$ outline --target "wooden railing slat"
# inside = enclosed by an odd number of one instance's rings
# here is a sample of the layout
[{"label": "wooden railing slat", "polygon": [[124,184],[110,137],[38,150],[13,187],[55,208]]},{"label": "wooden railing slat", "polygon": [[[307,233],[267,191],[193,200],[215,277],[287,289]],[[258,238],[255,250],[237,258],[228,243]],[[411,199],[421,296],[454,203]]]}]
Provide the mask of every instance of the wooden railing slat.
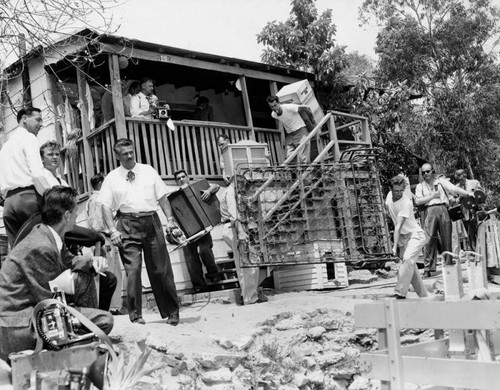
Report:
[{"label": "wooden railing slat", "polygon": [[[500,329],[500,301],[470,301],[444,302],[418,300],[412,301],[408,300],[404,302],[398,302],[399,318],[401,328],[458,329]],[[367,328],[385,328],[384,302],[355,305],[354,317],[356,326]],[[475,313],[471,315],[464,316],[463,313]]]}]

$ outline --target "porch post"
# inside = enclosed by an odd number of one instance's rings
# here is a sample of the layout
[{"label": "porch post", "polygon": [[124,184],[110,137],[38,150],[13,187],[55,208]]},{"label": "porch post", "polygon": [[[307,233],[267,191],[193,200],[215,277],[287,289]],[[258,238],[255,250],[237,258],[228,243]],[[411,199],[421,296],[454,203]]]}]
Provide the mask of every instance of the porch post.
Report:
[{"label": "porch post", "polygon": [[83,157],[84,161],[79,162],[84,164],[84,173],[83,177],[84,187],[84,192],[90,192],[90,179],[94,172],[94,163],[88,138],[90,134],[90,127],[88,103],[87,99],[88,85],[82,70],[77,67],[77,80],[78,90],[79,106],[81,114],[82,133],[83,145]]},{"label": "porch post", "polygon": [[[282,149],[282,151],[285,144],[285,132],[282,123],[277,120],[275,120],[277,126],[281,132],[280,135],[280,140]],[[272,96],[276,96],[276,95],[278,91],[277,82],[275,81],[270,81],[270,91]],[[286,155],[286,151],[284,152],[285,154],[283,155]]]},{"label": "porch post", "polygon": [[127,138],[125,115],[124,111],[122,91],[119,67],[118,59],[118,55],[114,54],[110,54],[108,57],[108,61],[110,73],[111,87],[115,121],[116,126],[117,138]]},{"label": "porch post", "polygon": [[246,83],[246,79],[244,75],[243,75],[239,77],[239,78],[243,100],[246,119],[247,125],[251,128],[250,139],[255,141],[256,140],[255,131],[253,124],[253,119],[252,119],[250,103],[249,98],[248,91]]}]

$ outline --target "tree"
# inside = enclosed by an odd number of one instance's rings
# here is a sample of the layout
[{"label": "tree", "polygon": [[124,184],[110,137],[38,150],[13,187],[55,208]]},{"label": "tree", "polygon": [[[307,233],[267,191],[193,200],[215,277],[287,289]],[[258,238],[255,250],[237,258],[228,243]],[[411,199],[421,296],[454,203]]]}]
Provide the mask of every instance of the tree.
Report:
[{"label": "tree", "polygon": [[448,169],[465,168],[479,176],[490,185],[494,185],[487,176],[488,168],[498,165],[494,149],[485,145],[498,146],[500,139],[497,130],[500,119],[500,69],[493,54],[486,51],[485,47],[494,47],[498,40],[499,32],[498,18],[499,10],[491,5],[490,0],[365,0],[361,9],[362,15],[375,17],[383,27],[378,36],[376,51],[380,56],[376,74],[379,83],[394,82],[407,82],[409,86],[424,97],[411,114],[419,119],[401,116],[403,126],[408,130],[405,121],[417,126],[406,132],[406,138],[415,151]]},{"label": "tree", "polygon": [[21,2],[14,0],[2,0],[0,4],[0,59],[3,64],[6,60],[19,55],[36,47],[49,47],[62,38],[70,36],[77,25],[89,26],[91,20],[97,20],[91,28],[108,31],[112,23],[112,17],[105,16],[105,10],[117,4],[117,0],[25,0]]},{"label": "tree", "polygon": [[261,59],[266,63],[314,73],[316,77],[315,93],[324,107],[330,107],[337,88],[342,84],[342,71],[347,65],[344,47],[335,44],[336,27],[332,20],[332,9],[327,9],[320,15],[315,5],[315,0],[291,0],[292,7],[289,18],[284,22],[273,21],[268,23],[257,36],[257,41],[265,46]]}]

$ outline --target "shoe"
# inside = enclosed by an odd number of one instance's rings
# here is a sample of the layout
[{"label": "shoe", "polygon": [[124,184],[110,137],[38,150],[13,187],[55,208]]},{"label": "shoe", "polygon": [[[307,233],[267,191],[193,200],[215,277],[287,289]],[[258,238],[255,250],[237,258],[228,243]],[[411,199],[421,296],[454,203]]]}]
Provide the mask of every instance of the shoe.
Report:
[{"label": "shoe", "polygon": [[406,297],[396,294],[392,294],[394,295],[390,295],[389,298],[393,298],[395,299],[402,300],[406,299]]},{"label": "shoe", "polygon": [[220,273],[215,273],[211,274],[206,274],[205,277],[208,282],[208,283],[212,284],[216,284],[220,282],[221,278],[222,277],[218,274]]},{"label": "shoe", "polygon": [[180,320],[179,317],[179,312],[174,312],[176,313],[171,314],[167,320],[167,324],[174,326],[176,326],[178,325]]},{"label": "shoe", "polygon": [[146,324],[145,320],[141,317],[139,317],[137,318],[133,320],[132,319],[132,323],[139,324],[143,325]]},{"label": "shoe", "polygon": [[259,289],[257,293],[258,297],[256,303],[261,303],[268,302],[269,300],[267,296],[265,295],[263,291]]}]

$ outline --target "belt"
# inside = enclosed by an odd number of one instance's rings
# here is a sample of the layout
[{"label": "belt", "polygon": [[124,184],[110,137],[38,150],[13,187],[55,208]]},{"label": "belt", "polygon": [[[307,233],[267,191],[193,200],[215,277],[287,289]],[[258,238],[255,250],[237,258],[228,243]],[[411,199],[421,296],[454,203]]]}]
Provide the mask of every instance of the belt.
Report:
[{"label": "belt", "polygon": [[17,194],[21,192],[32,190],[32,191],[36,191],[34,185],[30,185],[32,186],[22,187],[20,187],[7,191],[6,196],[6,198]]},{"label": "belt", "polygon": [[150,217],[156,214],[156,211],[139,212],[133,213],[126,213],[119,211],[118,213],[118,217],[129,218],[133,218],[137,219],[141,218]]},{"label": "belt", "polygon": [[446,206],[444,207],[448,206],[444,203],[440,203],[438,204],[433,204],[426,207],[428,208],[438,206]]}]

